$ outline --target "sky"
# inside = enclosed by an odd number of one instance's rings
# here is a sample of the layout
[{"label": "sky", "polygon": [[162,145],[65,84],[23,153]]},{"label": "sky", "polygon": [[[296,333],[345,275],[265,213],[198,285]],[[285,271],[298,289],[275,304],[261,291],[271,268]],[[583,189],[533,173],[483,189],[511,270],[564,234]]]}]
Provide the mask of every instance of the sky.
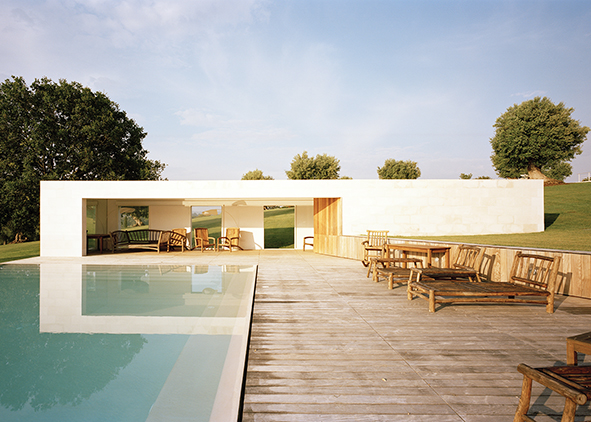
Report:
[{"label": "sky", "polygon": [[[150,158],[168,164],[162,176],[170,180],[238,180],[248,171],[258,169],[278,180],[284,179],[294,157],[306,151],[310,155],[327,154],[340,159],[340,175],[360,179],[378,179],[377,170],[388,159],[416,161],[423,179],[458,179],[461,173],[498,178],[490,160],[495,120],[511,106],[541,95],[574,109],[572,117],[591,128],[591,1],[552,0],[176,0],[0,0],[0,81],[21,75],[28,84],[43,77],[78,83],[105,94],[148,132],[143,144]],[[582,145],[583,153],[572,160],[573,174],[567,181],[578,181],[578,175],[591,172],[591,139]]]}]

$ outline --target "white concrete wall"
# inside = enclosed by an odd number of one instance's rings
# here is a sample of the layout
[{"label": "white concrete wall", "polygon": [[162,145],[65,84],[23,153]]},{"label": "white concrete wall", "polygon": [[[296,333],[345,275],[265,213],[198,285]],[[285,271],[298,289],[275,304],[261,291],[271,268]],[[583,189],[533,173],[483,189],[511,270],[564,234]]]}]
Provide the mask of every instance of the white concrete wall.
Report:
[{"label": "white concrete wall", "polygon": [[147,205],[151,206],[150,227],[163,229],[190,226],[190,205],[222,205],[225,209],[223,228],[239,226],[246,236],[242,238],[245,248],[264,248],[264,235],[262,205],[296,205],[296,248],[300,248],[304,235],[313,235],[313,198],[342,198],[342,226],[344,235],[364,234],[368,229],[390,230],[390,234],[403,236],[514,233],[537,232],[544,230],[544,195],[543,182],[534,180],[320,180],[286,181],[112,181],[103,182],[61,181],[41,181],[41,256],[82,256],[85,252],[85,199],[110,199],[107,214],[109,231],[117,229],[117,207],[110,204]]},{"label": "white concrete wall", "polygon": [[544,194],[542,181],[526,180],[412,180],[383,185],[371,184],[350,195],[343,195],[343,234],[362,234],[369,229],[388,229],[391,235],[411,236],[440,235],[464,235],[537,232],[544,230]]},{"label": "white concrete wall", "polygon": [[301,205],[303,206],[297,206],[295,210],[295,223],[294,234],[295,238],[294,249],[303,249],[303,240],[305,236],[314,236],[314,209],[313,205],[307,206]]},{"label": "white concrete wall", "polygon": [[239,245],[244,249],[264,249],[264,214],[262,206],[224,206],[222,210],[222,232],[225,237],[227,228],[237,227],[240,228],[240,240]]},{"label": "white concrete wall", "polygon": [[191,234],[191,225],[192,221],[191,216],[191,208],[186,206],[178,205],[174,206],[170,205],[161,206],[157,205],[149,205],[149,225],[151,229],[162,230],[170,230],[180,228],[186,229],[187,233]]}]

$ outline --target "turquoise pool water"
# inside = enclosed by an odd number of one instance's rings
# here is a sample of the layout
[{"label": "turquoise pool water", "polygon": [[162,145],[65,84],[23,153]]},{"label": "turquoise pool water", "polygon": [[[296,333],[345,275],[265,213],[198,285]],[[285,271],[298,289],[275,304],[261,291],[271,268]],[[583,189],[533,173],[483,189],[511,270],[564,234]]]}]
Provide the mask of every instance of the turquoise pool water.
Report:
[{"label": "turquoise pool water", "polygon": [[19,265],[7,264],[0,267],[0,421],[184,421],[235,420],[238,413],[257,267],[247,266],[109,266],[65,264]]}]

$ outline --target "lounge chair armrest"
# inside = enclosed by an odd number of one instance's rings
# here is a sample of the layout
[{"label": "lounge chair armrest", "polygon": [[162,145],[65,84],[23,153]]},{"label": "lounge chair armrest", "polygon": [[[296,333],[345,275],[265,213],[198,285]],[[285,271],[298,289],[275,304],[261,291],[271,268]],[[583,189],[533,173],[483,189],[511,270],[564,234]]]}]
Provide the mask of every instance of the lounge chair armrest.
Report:
[{"label": "lounge chair armrest", "polygon": [[579,390],[573,388],[567,384],[562,382],[559,380],[549,376],[544,373],[525,364],[519,364],[517,368],[519,372],[533,380],[575,402],[580,405],[587,403],[587,396]]}]

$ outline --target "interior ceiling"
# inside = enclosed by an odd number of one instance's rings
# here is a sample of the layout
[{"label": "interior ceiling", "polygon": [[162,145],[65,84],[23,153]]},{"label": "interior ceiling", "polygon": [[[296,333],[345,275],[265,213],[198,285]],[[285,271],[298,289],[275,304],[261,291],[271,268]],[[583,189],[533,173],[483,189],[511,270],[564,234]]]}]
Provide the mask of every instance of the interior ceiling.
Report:
[{"label": "interior ceiling", "polygon": [[289,199],[265,198],[248,199],[238,198],[229,199],[228,197],[223,199],[187,199],[183,201],[183,205],[188,206],[207,206],[211,205],[240,206],[254,206],[277,205],[287,206],[288,205],[313,206],[313,198],[306,199],[298,198]]},{"label": "interior ceiling", "polygon": [[[236,198],[211,198],[205,199],[201,198],[185,199],[174,199],[134,198],[132,199],[115,199],[117,205],[168,205],[172,206],[176,205],[191,206],[262,206],[270,205],[285,206],[292,206],[296,205],[303,206],[313,206],[313,198],[256,198],[252,199]],[[89,198],[89,201],[94,200]]]}]

